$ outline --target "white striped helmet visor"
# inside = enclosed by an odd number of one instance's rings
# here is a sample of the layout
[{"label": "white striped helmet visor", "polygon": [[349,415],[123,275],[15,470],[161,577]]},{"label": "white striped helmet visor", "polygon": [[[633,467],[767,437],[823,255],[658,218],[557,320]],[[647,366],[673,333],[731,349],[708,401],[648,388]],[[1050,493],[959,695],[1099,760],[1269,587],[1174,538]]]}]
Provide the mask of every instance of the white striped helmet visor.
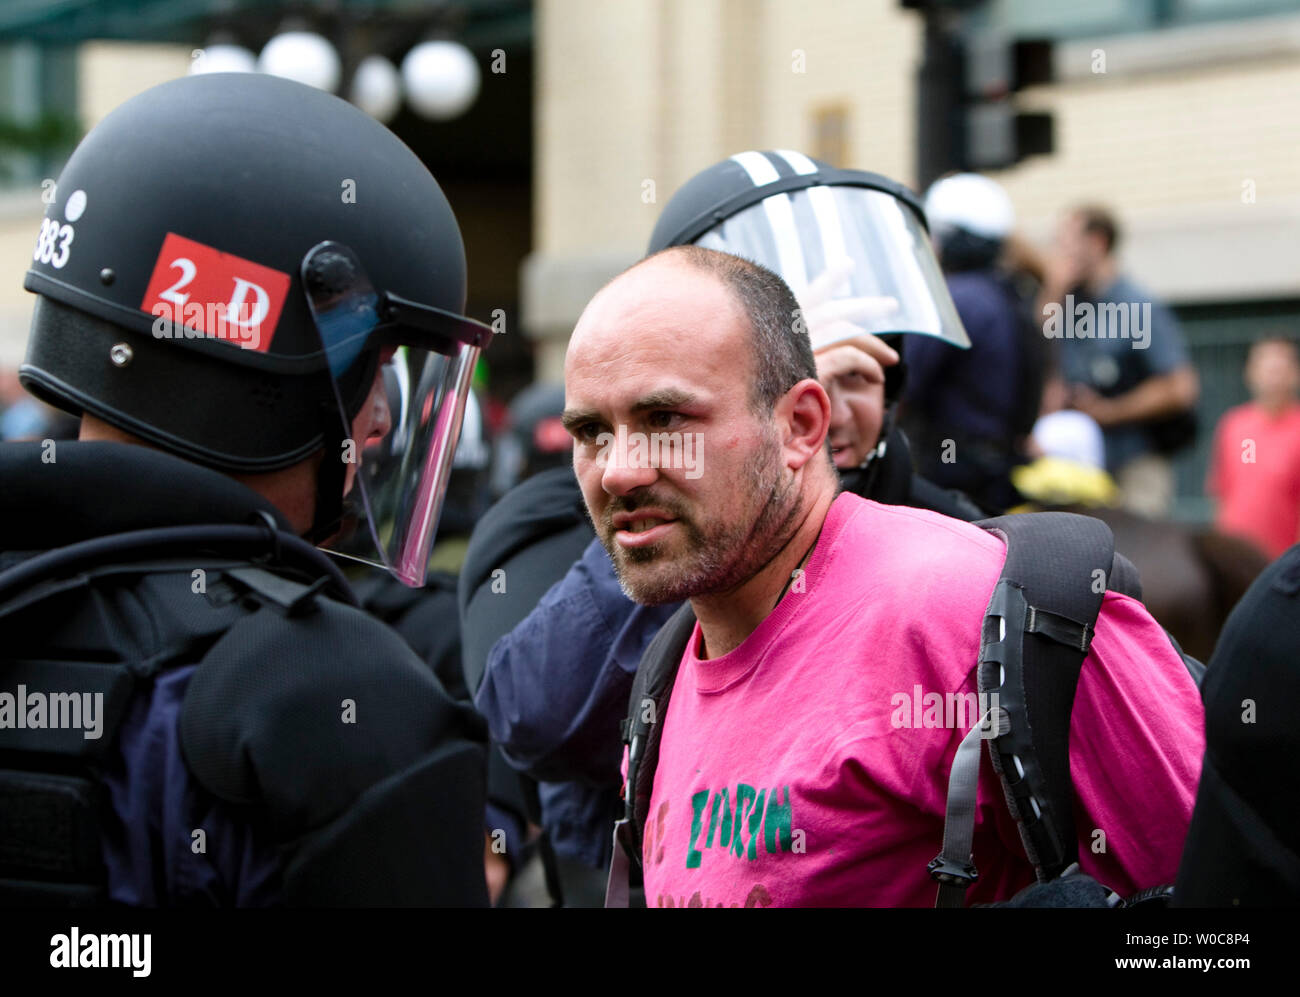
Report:
[{"label": "white striped helmet visor", "polygon": [[[694,240],[695,244],[750,259],[781,275],[797,297],[815,349],[867,332],[880,336],[904,333],[933,336],[965,349],[971,345],[952,301],[926,231],[915,213],[896,197],[884,191],[862,186],[827,185],[808,187],[774,194],[724,219]],[[755,154],[761,164],[768,160]]]}]

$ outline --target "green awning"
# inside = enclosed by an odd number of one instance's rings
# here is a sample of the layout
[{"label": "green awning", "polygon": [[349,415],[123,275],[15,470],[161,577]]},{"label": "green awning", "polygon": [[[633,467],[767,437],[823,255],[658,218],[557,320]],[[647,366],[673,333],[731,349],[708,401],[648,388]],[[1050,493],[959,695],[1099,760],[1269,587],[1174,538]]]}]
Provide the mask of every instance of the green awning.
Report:
[{"label": "green awning", "polygon": [[[303,16],[326,34],[341,21],[349,21],[365,29],[404,23],[416,29],[429,24],[438,8],[424,0],[347,0],[321,5],[318,18],[311,7],[299,3],[285,4],[261,0],[8,0],[0,5],[0,43],[27,40],[50,46],[73,45],[92,40],[146,41],[201,45],[214,30],[231,30],[242,43],[256,48],[275,33],[286,15]],[[460,16],[451,27],[455,37],[470,47],[532,47],[532,3],[528,0],[462,0],[448,6]]]}]

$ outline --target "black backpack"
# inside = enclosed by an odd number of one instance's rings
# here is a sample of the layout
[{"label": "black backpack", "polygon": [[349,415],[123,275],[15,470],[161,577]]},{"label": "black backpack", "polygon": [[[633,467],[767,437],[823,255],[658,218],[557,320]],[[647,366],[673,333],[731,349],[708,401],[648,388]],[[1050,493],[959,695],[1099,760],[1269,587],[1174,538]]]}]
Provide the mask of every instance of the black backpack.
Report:
[{"label": "black backpack", "polygon": [[[482,813],[482,760],[480,747],[452,737],[420,765],[376,784],[363,753],[338,751],[332,792],[366,791],[365,803],[336,816],[320,813],[335,797],[289,808],[285,801],[297,792],[291,765],[246,793],[239,780],[266,776],[268,751],[290,758],[303,749],[298,726],[310,709],[272,716],[269,707],[292,682],[320,685],[343,678],[360,702],[383,680],[351,665],[376,651],[373,634],[350,635],[358,610],[352,590],[334,562],[301,538],[277,529],[269,519],[264,525],[188,525],[145,529],[94,538],[28,557],[0,570],[0,674],[7,688],[19,683],[55,695],[101,695],[100,734],[87,739],[79,729],[0,728],[0,906],[87,907],[107,902],[107,871],[101,854],[108,793],[101,780],[122,724],[137,693],[170,667],[202,659],[187,691],[178,733],[195,782],[226,801],[263,802],[269,823],[292,844],[284,850],[283,902],[308,906],[336,905],[343,886],[351,904],[429,903],[431,882],[451,904],[482,904],[486,899],[481,868],[463,862],[432,870],[381,871],[374,862],[386,853],[437,854],[445,847],[461,856],[482,854],[482,819],[443,829],[403,825],[391,815],[411,811],[412,801],[436,799],[448,807],[469,798],[461,813]],[[273,660],[259,659],[242,670],[224,668],[257,633],[256,621],[284,618],[281,635],[307,615],[320,621]],[[229,750],[229,726],[206,719],[231,716],[231,702],[221,694],[226,682],[238,684],[247,751]],[[141,621],[112,615],[111,608],[127,604],[148,607],[149,656],[128,653]],[[443,715],[475,716],[448,701]],[[203,588],[191,589],[195,568],[202,568]],[[202,598],[173,597],[193,591]]]},{"label": "black backpack", "polygon": [[[105,903],[104,872],[100,848],[102,811],[108,805],[98,776],[138,686],[149,681],[170,662],[127,662],[96,652],[83,661],[35,660],[26,653],[24,637],[32,627],[43,628],[45,611],[65,597],[77,597],[94,578],[134,577],[170,569],[186,589],[192,567],[229,571],[260,587],[295,584],[255,567],[246,557],[268,552],[273,544],[295,556],[299,565],[337,570],[299,539],[265,526],[168,527],[97,538],[36,555],[0,571],[0,633],[7,637],[0,659],[6,686],[23,684],[63,695],[102,695],[101,736],[88,740],[77,730],[29,730],[17,727],[0,730],[0,904],[88,907]],[[243,611],[232,601],[227,611],[188,621],[196,628],[183,642],[192,647],[214,639]],[[176,558],[177,549],[197,544],[235,557]],[[322,585],[331,576],[320,574]]]},{"label": "black backpack", "polygon": [[[976,723],[959,747],[950,774],[943,847],[927,869],[939,885],[936,906],[964,906],[965,890],[978,878],[971,856],[981,740],[987,740],[993,764],[1039,884],[1063,882],[1077,870],[1078,855],[1067,739],[1077,683],[1107,588],[1141,599],[1140,583],[1134,565],[1116,551],[1110,528],[1098,519],[1070,513],[1046,512],[997,517],[975,523],[999,536],[1007,545],[1006,559],[984,615],[978,671],[978,692],[998,694],[998,716],[984,719],[999,726],[995,737],[980,737],[981,725]],[[661,730],[656,718],[665,717],[678,666],[696,622],[688,602],[659,631],[640,663],[622,730],[628,754],[624,818],[617,822],[607,906],[627,906],[631,863],[640,864],[642,840],[658,758]],[[1184,654],[1173,636],[1169,637],[1199,689],[1205,666]],[[1155,888],[1124,903],[1168,898],[1166,888]]]}]

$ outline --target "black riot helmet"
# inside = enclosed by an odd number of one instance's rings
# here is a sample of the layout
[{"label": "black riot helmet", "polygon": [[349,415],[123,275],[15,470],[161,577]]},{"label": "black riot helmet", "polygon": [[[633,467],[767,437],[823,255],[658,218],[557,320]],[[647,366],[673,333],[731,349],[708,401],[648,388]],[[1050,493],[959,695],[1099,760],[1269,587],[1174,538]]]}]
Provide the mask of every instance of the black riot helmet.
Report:
[{"label": "black riot helmet", "polygon": [[[313,540],[350,530],[370,535],[359,558],[387,567],[409,584],[421,584],[475,361],[492,330],[463,316],[467,273],[459,228],[442,190],[417,157],[386,128],[342,99],[268,74],[195,75],[157,86],[118,107],[88,134],[69,159],[44,218],[24,286],[39,295],[21,380],[33,394],[67,411],[90,414],[188,460],[231,474],[284,469],[321,452]],[[365,450],[366,474],[350,475],[368,441],[350,439],[355,416],[370,402],[380,362],[399,367],[404,390],[381,446]],[[341,497],[350,488],[346,518]]]},{"label": "black riot helmet", "polygon": [[[651,236],[648,253],[690,243],[748,258],[781,275],[799,300],[816,349],[867,331],[880,337],[901,353],[901,334],[926,334],[967,349],[969,341],[953,304],[927,236],[925,214],[917,197],[906,187],[878,174],[835,168],[795,151],[745,151],[707,168],[686,182],[665,205]],[[892,406],[900,398],[905,376],[902,361],[886,370],[886,406]]]}]

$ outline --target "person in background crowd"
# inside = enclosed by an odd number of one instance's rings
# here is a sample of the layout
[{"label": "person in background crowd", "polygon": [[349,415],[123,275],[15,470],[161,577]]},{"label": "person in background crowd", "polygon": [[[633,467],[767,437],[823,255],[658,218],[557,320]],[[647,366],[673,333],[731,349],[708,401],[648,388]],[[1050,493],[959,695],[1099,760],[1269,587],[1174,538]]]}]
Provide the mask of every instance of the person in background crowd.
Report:
[{"label": "person in background crowd", "polygon": [[497,438],[491,473],[492,496],[499,498],[521,481],[552,467],[567,466],[571,463],[571,441],[560,423],[560,415],[563,409],[563,385],[538,382],[527,386],[516,395],[509,405],[505,429]]},{"label": "person in background crowd", "polygon": [[1004,246],[1014,227],[1014,209],[1008,196],[998,183],[977,174],[957,174],[936,182],[926,194],[925,209],[948,288],[972,346],[965,352],[930,337],[912,337],[905,346],[908,369],[904,425],[912,436],[918,471],[941,486],[960,489],[991,510],[1013,506],[1017,497],[1008,477],[1012,468],[1028,460],[1024,445],[1039,411],[1046,362],[1045,342],[1011,274],[999,266]]},{"label": "person in background crowd", "polygon": [[1188,444],[1195,435],[1194,407],[1199,393],[1198,377],[1189,359],[1181,328],[1169,310],[1120,272],[1116,256],[1120,229],[1112,214],[1100,206],[1082,206],[1068,213],[1059,224],[1054,251],[1048,261],[1040,302],[1045,336],[1060,341],[1062,379],[1048,388],[1044,408],[1074,407],[1090,416],[1104,429],[1107,469],[1117,480],[1125,508],[1156,520],[1169,514],[1175,489],[1169,454]]},{"label": "person in background crowd", "polygon": [[1300,360],[1295,342],[1277,336],[1256,341],[1250,349],[1243,375],[1252,401],[1226,411],[1217,425],[1205,491],[1219,501],[1214,523],[1221,531],[1251,540],[1273,559],[1300,539]]},{"label": "person in background crowd", "polygon": [[1028,504],[1010,511],[1029,511],[1034,506],[1106,506],[1118,504],[1118,489],[1110,475],[1105,472],[1103,436],[1100,429],[1091,418],[1075,410],[1060,410],[1043,416],[1036,421],[1029,441],[1031,450],[1038,455],[1029,462],[1012,470],[1011,481]]}]

